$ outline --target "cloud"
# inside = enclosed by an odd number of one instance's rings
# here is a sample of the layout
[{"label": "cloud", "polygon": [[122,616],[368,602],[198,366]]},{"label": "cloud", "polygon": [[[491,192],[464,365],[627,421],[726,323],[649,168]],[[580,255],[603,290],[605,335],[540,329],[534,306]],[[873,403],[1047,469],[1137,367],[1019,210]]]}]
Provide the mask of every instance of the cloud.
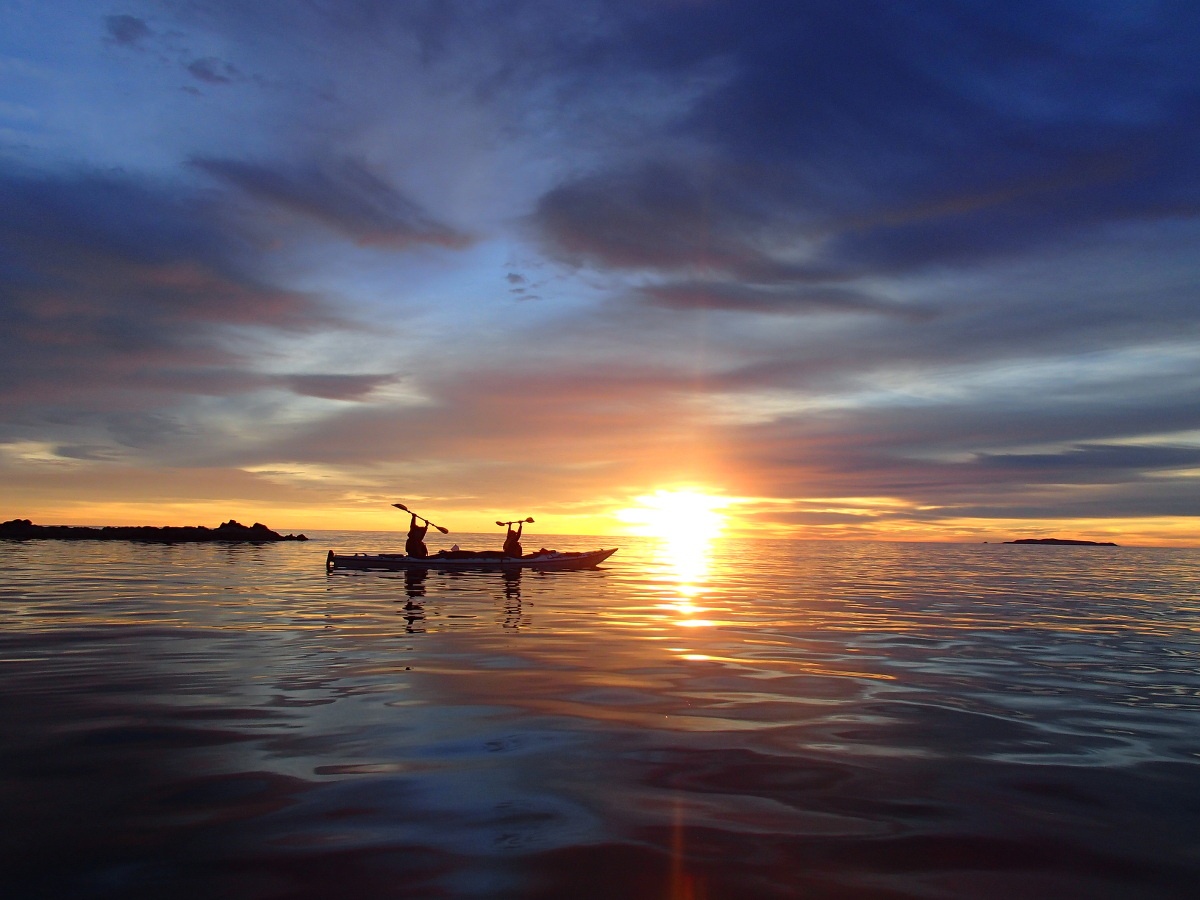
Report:
[{"label": "cloud", "polygon": [[647,454],[678,463],[698,455],[694,440],[705,416],[689,399],[690,380],[660,365],[627,366],[600,373],[584,365],[530,363],[526,364],[461,366],[440,376],[427,376],[421,383],[426,402],[414,404],[379,403],[348,407],[320,420],[280,430],[271,442],[258,448],[258,462],[284,461],[352,466],[401,464],[413,472],[453,472],[456,485],[470,480],[482,491],[490,478],[502,470],[504,484],[515,494],[521,486],[579,476],[580,471],[630,472],[642,466]]},{"label": "cloud", "polygon": [[1020,517],[1016,511],[1040,507],[1039,517],[1150,515],[1181,515],[1179,497],[1196,498],[1200,480],[1186,473],[1200,467],[1200,446],[1186,436],[1200,425],[1199,383],[1194,378],[1140,400],[1111,395],[1100,386],[1065,393],[1027,391],[1013,396],[973,394],[959,401],[930,399],[887,406],[837,408],[729,427],[723,443],[738,450],[734,470],[746,473],[750,491],[769,486],[769,496],[830,497],[864,496],[903,498],[907,505],[894,514],[931,519],[949,516]]},{"label": "cloud", "polygon": [[1200,96],[1187,66],[1198,48],[1195,11],[1173,6],[1129,21],[1088,5],[1016,3],[1000,10],[886,5],[854,10],[764,2],[696,5],[683,16],[667,5],[630,22],[613,49],[628,65],[683,77],[712,66],[723,73],[680,120],[672,120],[673,136],[647,134],[641,159],[626,151],[547,190],[530,220],[550,253],[577,264],[668,273],[701,268],[751,280],[772,265],[800,280],[866,278],[1012,259],[1070,243],[1116,224],[1196,216],[1200,208],[1200,174],[1187,162],[1200,148]]},{"label": "cloud", "polygon": [[105,16],[105,26],[111,40],[118,44],[130,46],[137,45],[152,32],[144,20],[127,14]]},{"label": "cloud", "polygon": [[378,388],[395,382],[398,378],[392,374],[347,375],[343,374],[302,374],[283,377],[282,382],[297,394],[325,399],[349,401],[362,400]]},{"label": "cloud", "polygon": [[1169,470],[1200,468],[1200,447],[1117,445],[1093,445],[1083,444],[1055,453],[995,454],[980,454],[977,463],[989,469],[1023,475],[1034,472],[1060,479],[1064,472],[1069,479],[1077,478],[1091,480],[1112,472],[1122,478],[1139,477],[1147,473]]},{"label": "cloud", "polygon": [[[278,374],[230,365],[218,367],[173,368],[166,366],[154,370],[152,379],[143,370],[135,373],[127,380],[130,387],[136,385],[146,392],[157,391],[182,396],[206,396],[227,398],[264,391],[286,391],[302,397],[355,402],[367,399],[374,391],[398,381],[400,377],[392,373],[366,374]],[[234,358],[233,362],[249,362],[244,359]]]},{"label": "cloud", "polygon": [[642,288],[640,293],[651,304],[672,310],[719,310],[750,313],[785,314],[822,312],[877,313],[922,318],[929,316],[930,311],[915,307],[907,307],[871,296],[863,291],[835,286],[785,285],[761,285],[736,281],[689,281],[653,285]]},{"label": "cloud", "polygon": [[424,244],[460,249],[469,243],[467,236],[435,220],[422,208],[360,162],[350,159],[334,163],[320,162],[301,167],[259,164],[226,159],[198,158],[192,161],[195,167],[265,202],[310,218],[362,245],[401,248]]},{"label": "cloud", "polygon": [[215,85],[231,83],[241,75],[235,67],[214,57],[208,57],[195,60],[185,66],[187,70],[196,80]]},{"label": "cloud", "polygon": [[650,162],[631,169],[598,173],[561,184],[543,195],[531,220],[551,251],[569,261],[623,269],[685,270],[703,267],[736,272],[762,264],[765,255],[753,246],[754,229],[767,223],[756,221],[735,191],[718,183],[704,183],[684,166]]},{"label": "cloud", "polygon": [[[35,409],[50,403],[119,403],[118,394],[162,390],[204,394],[206,378],[222,377],[230,389],[230,372],[248,367],[255,334],[295,335],[348,327],[349,322],[312,295],[282,287],[255,273],[247,245],[227,227],[223,212],[200,194],[112,174],[81,171],[69,173],[0,172],[0,191],[7,199],[0,212],[0,403],[11,409]],[[308,394],[353,396],[369,390],[378,376],[293,376],[286,384]],[[196,379],[192,388],[180,373],[187,371]]]}]

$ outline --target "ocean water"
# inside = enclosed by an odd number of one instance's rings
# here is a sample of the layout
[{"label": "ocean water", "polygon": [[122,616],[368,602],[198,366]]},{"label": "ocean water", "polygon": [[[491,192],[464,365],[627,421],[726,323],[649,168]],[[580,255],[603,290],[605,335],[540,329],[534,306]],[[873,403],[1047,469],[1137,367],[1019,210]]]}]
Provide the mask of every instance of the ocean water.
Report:
[{"label": "ocean water", "polygon": [[[6,898],[840,898],[1179,898],[1200,896],[1200,550],[873,543],[750,542],[689,556],[651,539],[619,538],[620,551],[599,570],[506,577],[498,573],[325,573],[325,552],[396,548],[396,535],[322,533],[309,543],[251,546],[4,542],[0,585],[0,894]],[[528,537],[526,543],[577,549],[615,545],[609,539]],[[456,536],[465,547],[499,540]]]}]

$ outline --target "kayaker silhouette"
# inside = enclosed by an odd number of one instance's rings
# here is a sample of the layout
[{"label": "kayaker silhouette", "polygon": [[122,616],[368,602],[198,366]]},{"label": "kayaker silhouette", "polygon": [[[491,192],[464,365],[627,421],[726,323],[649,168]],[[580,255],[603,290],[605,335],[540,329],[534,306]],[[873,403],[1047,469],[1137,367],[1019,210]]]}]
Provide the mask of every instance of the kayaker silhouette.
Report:
[{"label": "kayaker silhouette", "polygon": [[429,555],[424,541],[429,525],[427,521],[423,526],[418,524],[418,518],[410,511],[411,519],[410,526],[406,541],[405,552],[409,556],[425,558]]},{"label": "kayaker silhouette", "polygon": [[[496,520],[496,526],[507,527],[507,534],[503,546],[503,556],[519,558],[523,556],[523,551],[520,542],[524,523],[534,523],[533,517],[528,517],[522,520],[504,521]],[[516,530],[512,527],[516,525]]]},{"label": "kayaker silhouette", "polygon": [[[410,512],[411,519],[405,547],[406,556],[424,558],[429,556],[424,540],[429,527],[433,527],[443,534],[449,534],[448,529],[433,523],[423,517],[419,517],[405,505],[401,503],[393,503],[392,506],[402,511]],[[418,519],[425,525],[418,525]]]},{"label": "kayaker silhouette", "polygon": [[504,556],[520,558],[523,554],[523,549],[519,541],[521,537],[523,528],[523,523],[516,523],[518,527],[514,530],[511,523],[505,523],[509,526],[503,548]]}]

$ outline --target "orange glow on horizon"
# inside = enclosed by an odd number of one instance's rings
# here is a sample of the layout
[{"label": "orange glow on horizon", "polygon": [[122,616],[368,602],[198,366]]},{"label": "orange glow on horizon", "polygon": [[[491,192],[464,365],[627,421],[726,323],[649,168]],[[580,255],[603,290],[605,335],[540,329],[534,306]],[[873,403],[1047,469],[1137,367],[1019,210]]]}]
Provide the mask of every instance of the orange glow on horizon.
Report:
[{"label": "orange glow on horizon", "polygon": [[[857,499],[862,514],[832,522],[803,519],[816,508],[825,513],[835,502],[799,499],[729,498],[697,488],[664,489],[630,498],[624,506],[598,498],[593,505],[578,499],[568,506],[509,509],[506,502],[491,507],[486,498],[445,499],[366,493],[314,500],[309,497],[276,498],[250,489],[233,478],[188,483],[182,476],[171,483],[149,480],[127,500],[111,501],[94,489],[65,483],[52,490],[38,490],[39,484],[17,484],[8,494],[0,519],[28,518],[40,525],[217,525],[231,518],[248,525],[258,521],[279,532],[344,531],[388,531],[402,533],[407,527],[407,517],[389,505],[397,500],[450,529],[452,534],[474,533],[503,535],[494,520],[522,514],[535,516],[536,524],[526,527],[528,545],[553,535],[648,536],[662,540],[681,567],[703,571],[705,551],[720,534],[735,533],[742,537],[804,540],[995,543],[1022,538],[1052,537],[1114,542],[1122,546],[1197,548],[1200,544],[1196,519],[1186,517],[1021,519],[941,518],[915,518],[905,508]],[[233,489],[228,499],[218,497],[221,486]],[[725,512],[732,505],[740,507],[738,519]],[[848,509],[847,500],[836,504]]]}]

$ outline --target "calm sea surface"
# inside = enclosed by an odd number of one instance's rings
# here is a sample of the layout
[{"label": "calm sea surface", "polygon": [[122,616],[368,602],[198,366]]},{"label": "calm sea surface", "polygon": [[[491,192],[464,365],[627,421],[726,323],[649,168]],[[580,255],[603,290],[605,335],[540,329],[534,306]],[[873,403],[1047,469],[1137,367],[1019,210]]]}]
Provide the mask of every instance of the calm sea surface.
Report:
[{"label": "calm sea surface", "polygon": [[[156,546],[114,542],[0,542],[0,895],[6,898],[439,898],[1180,898],[1200,895],[1200,551],[1086,547],[778,542],[736,545],[701,560],[676,559],[652,539],[618,539],[622,550],[599,570],[504,577],[500,573],[326,574],[325,552],[396,548],[396,535],[324,533],[306,544]],[[614,541],[527,536],[527,548],[587,549]],[[465,546],[498,546],[498,537],[453,536]]]}]

